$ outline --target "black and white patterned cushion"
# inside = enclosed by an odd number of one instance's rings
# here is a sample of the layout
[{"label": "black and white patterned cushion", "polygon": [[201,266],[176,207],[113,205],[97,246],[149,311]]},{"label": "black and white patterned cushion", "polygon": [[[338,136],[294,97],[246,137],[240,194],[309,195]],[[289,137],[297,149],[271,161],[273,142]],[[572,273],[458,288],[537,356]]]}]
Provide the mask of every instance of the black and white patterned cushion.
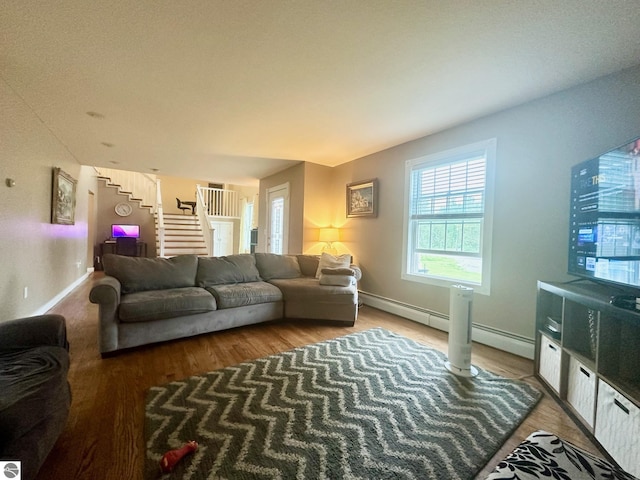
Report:
[{"label": "black and white patterned cushion", "polygon": [[590,480],[594,479],[621,480],[640,480],[606,461],[584,451],[561,439],[556,435],[543,431],[538,431],[531,434],[510,454],[502,461],[498,465],[486,480],[506,479],[513,480],[547,479],[560,480]]}]

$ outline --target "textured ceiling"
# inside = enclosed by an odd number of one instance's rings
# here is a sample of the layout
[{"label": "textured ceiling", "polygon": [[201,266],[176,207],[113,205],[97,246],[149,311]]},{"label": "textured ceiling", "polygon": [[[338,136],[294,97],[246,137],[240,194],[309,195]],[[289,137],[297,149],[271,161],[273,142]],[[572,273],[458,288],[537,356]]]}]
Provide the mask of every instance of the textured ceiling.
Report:
[{"label": "textured ceiling", "polygon": [[[0,76],[81,163],[146,172],[158,168],[160,173],[236,184],[255,184],[256,180],[303,160],[333,166],[640,63],[640,3],[636,0],[421,0],[341,0],[163,1],[9,0],[0,9]],[[99,112],[104,118],[89,117],[85,112]]]}]

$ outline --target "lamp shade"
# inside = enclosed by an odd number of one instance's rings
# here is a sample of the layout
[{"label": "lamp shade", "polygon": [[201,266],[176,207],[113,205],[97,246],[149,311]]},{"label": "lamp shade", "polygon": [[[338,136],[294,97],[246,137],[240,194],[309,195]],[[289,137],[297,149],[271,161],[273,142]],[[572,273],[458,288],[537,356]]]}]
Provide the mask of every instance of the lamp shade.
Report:
[{"label": "lamp shade", "polygon": [[319,242],[325,242],[330,243],[339,241],[339,228],[320,228],[319,235]]}]

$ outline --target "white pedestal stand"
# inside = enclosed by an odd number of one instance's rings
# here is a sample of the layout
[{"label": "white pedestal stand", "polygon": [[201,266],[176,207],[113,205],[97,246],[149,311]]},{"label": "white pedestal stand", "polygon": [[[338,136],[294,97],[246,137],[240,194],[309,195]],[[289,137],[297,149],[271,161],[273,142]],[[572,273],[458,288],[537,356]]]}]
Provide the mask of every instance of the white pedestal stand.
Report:
[{"label": "white pedestal stand", "polygon": [[452,285],[450,289],[450,307],[449,314],[448,361],[444,364],[448,370],[456,375],[463,377],[474,377],[478,375],[478,370],[471,365],[472,333],[472,315],[473,289],[460,285]]}]

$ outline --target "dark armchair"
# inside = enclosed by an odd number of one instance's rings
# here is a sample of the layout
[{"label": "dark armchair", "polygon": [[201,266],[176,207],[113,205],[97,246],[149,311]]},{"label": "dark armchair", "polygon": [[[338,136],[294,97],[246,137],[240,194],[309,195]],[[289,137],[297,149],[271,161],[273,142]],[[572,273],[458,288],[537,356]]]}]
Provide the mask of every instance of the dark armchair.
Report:
[{"label": "dark armchair", "polygon": [[69,357],[65,318],[59,315],[44,315],[0,322],[0,459],[21,461],[22,480],[33,480],[66,425],[71,402],[71,392],[67,377],[69,366]]}]

